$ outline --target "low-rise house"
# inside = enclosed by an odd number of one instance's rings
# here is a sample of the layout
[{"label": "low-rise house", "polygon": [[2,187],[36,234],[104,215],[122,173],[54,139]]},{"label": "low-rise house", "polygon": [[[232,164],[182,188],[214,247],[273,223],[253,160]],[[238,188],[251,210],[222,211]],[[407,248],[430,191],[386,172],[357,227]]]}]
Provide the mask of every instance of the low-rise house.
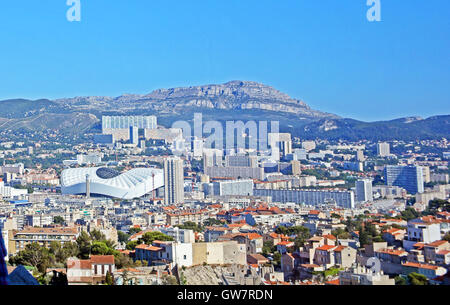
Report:
[{"label": "low-rise house", "polygon": [[437,277],[445,275],[447,272],[446,268],[443,267],[430,264],[425,264],[409,262],[405,262],[407,263],[402,264],[403,271],[401,272],[405,275],[407,275],[413,272],[424,275],[425,276],[429,279],[433,279]]},{"label": "low-rise house", "polygon": [[221,236],[232,233],[238,233],[233,231],[235,231],[235,229],[226,227],[218,227],[210,226],[212,227],[207,227],[204,232],[204,237],[206,242],[213,242],[218,241]]},{"label": "low-rise house", "polygon": [[351,266],[356,262],[357,250],[353,248],[352,247],[339,245],[334,250],[333,249],[335,258],[334,257],[335,263],[336,265],[342,268],[346,268]]},{"label": "low-rise house", "polygon": [[422,217],[408,222],[407,235],[403,241],[403,248],[407,251],[413,248],[414,244],[421,242],[426,244],[431,243],[435,241],[441,240],[441,233],[440,222],[426,217]]},{"label": "low-rise house", "polygon": [[280,242],[289,240],[289,237],[282,234],[279,234],[272,232],[271,233],[263,235],[263,242],[269,242],[273,245],[275,245],[279,243]]},{"label": "low-rise house", "polygon": [[316,248],[320,247],[324,245],[325,245],[325,238],[322,236],[314,236],[307,241],[304,246],[300,248],[299,255],[301,259],[301,263],[304,264],[314,264],[314,263]]},{"label": "low-rise house", "polygon": [[315,249],[314,263],[318,265],[323,266],[327,269],[333,266],[335,266],[335,260],[334,251],[333,251],[336,247],[337,246],[329,245],[324,245]]},{"label": "low-rise house", "polygon": [[224,235],[219,238],[219,241],[233,240],[238,242],[240,244],[245,244],[247,253],[251,254],[262,253],[263,243],[263,237],[260,235],[256,233],[239,233],[235,234],[228,234]]},{"label": "low-rise house", "polygon": [[450,249],[450,244],[448,241],[444,240],[438,240],[440,241],[435,241],[431,243],[427,244],[424,245],[424,251],[425,261],[431,263],[436,263],[438,258],[437,257],[438,255],[442,256],[438,259],[446,261],[445,260],[446,252],[444,251],[449,251]]},{"label": "low-rise house", "polygon": [[401,246],[402,240],[404,239],[406,232],[406,230],[395,228],[391,228],[389,229],[384,231],[382,235],[382,238],[390,245],[394,245]]},{"label": "low-rise house", "polygon": [[170,264],[187,267],[206,264],[211,265],[223,265],[230,264],[247,265],[247,257],[246,246],[235,241],[226,241],[206,243],[179,243],[170,241],[168,242],[155,241],[150,245],[137,245],[135,252],[135,260],[147,261],[149,266],[161,266]]},{"label": "low-rise house", "polygon": [[342,285],[395,285],[395,280],[390,278],[381,271],[376,273],[369,269],[363,266],[358,265],[353,267],[348,270],[339,272],[339,284]]},{"label": "low-rise house", "polygon": [[277,244],[276,245],[277,251],[281,254],[287,253],[290,248],[292,249],[295,245],[295,243],[291,241],[282,241]]},{"label": "low-rise house", "polygon": [[247,263],[250,265],[265,265],[269,263],[270,261],[265,257],[260,254],[248,254],[247,257]]},{"label": "low-rise house", "polygon": [[107,256],[99,256],[93,255],[89,259],[85,260],[81,260],[76,258],[69,258],[67,262],[67,272],[66,272],[69,285],[88,285],[105,284],[106,276],[108,272],[112,275],[115,271],[115,267],[114,256],[111,255]]},{"label": "low-rise house", "polygon": [[300,266],[301,262],[300,257],[298,253],[284,253],[281,257],[281,270],[285,275],[286,277],[291,274]]},{"label": "low-rise house", "polygon": [[407,260],[408,252],[407,252],[402,249],[383,248],[375,251],[375,256],[383,262],[387,262],[395,264],[401,264],[401,263],[406,261]]}]

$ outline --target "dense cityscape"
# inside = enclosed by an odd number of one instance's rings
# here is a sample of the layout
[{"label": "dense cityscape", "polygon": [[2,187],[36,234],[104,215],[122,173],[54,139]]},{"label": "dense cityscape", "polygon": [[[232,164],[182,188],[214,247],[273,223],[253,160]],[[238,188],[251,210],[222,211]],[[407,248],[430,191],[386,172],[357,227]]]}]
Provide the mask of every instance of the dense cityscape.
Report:
[{"label": "dense cityscape", "polygon": [[284,0],[108,1],[68,0],[34,1],[0,1],[0,150],[0,295],[13,302],[131,303],[168,304],[281,304],[332,302],[365,304],[372,300],[394,303],[413,303],[420,297],[445,301],[450,283],[450,50],[449,1],[327,0]]},{"label": "dense cityscape", "polygon": [[[51,131],[38,133],[4,131],[0,136],[1,184],[0,227],[7,254],[6,258],[9,284],[60,285],[429,285],[448,285],[450,261],[449,144],[448,140],[385,141],[304,140],[288,133],[267,133],[264,146],[212,148],[205,137],[200,138],[185,133],[179,128],[167,128],[159,125],[157,116],[102,116],[101,132],[72,136]],[[238,129],[236,137],[251,142],[251,135]]]}]

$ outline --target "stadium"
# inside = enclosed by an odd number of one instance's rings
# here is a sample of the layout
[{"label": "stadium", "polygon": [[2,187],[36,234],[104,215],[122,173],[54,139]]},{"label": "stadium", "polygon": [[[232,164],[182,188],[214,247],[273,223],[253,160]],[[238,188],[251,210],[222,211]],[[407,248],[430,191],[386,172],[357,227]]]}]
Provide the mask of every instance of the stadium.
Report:
[{"label": "stadium", "polygon": [[73,195],[82,195],[98,197],[107,197],[123,199],[130,199],[142,197],[163,186],[164,182],[163,170],[150,168],[138,168],[122,173],[110,168],[100,167],[94,168],[83,168],[67,169],[62,172],[61,181],[61,188],[62,194]]}]

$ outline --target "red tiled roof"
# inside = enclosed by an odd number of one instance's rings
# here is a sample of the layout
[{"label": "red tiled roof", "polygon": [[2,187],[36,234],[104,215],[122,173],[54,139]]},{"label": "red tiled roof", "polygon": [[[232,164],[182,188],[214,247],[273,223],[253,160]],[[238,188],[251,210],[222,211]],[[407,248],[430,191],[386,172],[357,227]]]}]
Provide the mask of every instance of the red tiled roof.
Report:
[{"label": "red tiled roof", "polygon": [[323,246],[316,248],[316,250],[325,251],[329,251],[335,248],[336,248],[336,246],[328,245],[323,245]]},{"label": "red tiled roof", "polygon": [[336,240],[336,237],[334,235],[328,234],[327,235],[323,235],[323,237],[328,238],[326,239]]},{"label": "red tiled roof", "polygon": [[440,241],[435,241],[431,243],[425,245],[425,247],[433,247],[435,248],[448,243],[448,241],[444,240],[438,240]]},{"label": "red tiled roof", "polygon": [[136,249],[140,249],[150,251],[159,251],[163,249],[161,248],[150,245],[141,244],[141,245],[136,246]]},{"label": "red tiled roof", "polygon": [[403,255],[407,255],[407,252],[403,250],[398,250],[390,249],[384,248],[386,249],[381,249],[374,251],[377,253],[382,253],[397,256]]},{"label": "red tiled roof", "polygon": [[111,265],[109,264],[114,264],[114,256],[112,255],[106,255],[102,256],[98,255],[94,255],[90,257],[90,262],[91,260],[92,264],[106,264]]},{"label": "red tiled roof", "polygon": [[327,281],[326,284],[331,285],[340,285],[340,280],[338,279],[334,279],[336,280]]},{"label": "red tiled roof", "polygon": [[278,243],[277,246],[279,245],[282,246],[286,246],[288,247],[296,245],[293,243],[295,242],[284,241],[282,241]]},{"label": "red tiled roof", "polygon": [[411,262],[407,262],[402,264],[402,265],[408,267],[413,267],[417,268],[433,270],[437,270],[438,268],[438,266],[436,266],[428,264],[415,263]]},{"label": "red tiled roof", "polygon": [[85,269],[89,270],[92,268],[92,264],[90,260],[89,260],[70,259],[67,262],[67,269]]},{"label": "red tiled roof", "polygon": [[334,252],[340,252],[345,249],[349,247],[345,246],[339,245],[335,250],[334,248]]},{"label": "red tiled roof", "polygon": [[446,255],[450,253],[450,250],[442,250],[440,251],[439,251],[435,254],[442,255]]}]

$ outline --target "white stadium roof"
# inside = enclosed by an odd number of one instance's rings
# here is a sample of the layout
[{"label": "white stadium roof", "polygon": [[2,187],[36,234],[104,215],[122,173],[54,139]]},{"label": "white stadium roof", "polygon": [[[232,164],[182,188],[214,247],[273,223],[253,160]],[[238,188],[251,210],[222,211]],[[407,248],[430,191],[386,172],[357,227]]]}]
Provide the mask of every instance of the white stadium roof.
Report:
[{"label": "white stadium roof", "polygon": [[90,194],[95,195],[124,199],[131,199],[141,197],[165,185],[162,169],[144,168],[139,168],[133,169],[127,172],[121,173],[110,168],[102,167],[96,167],[94,168],[78,168],[63,170],[61,178],[61,185],[62,193],[76,195],[86,194],[86,186],[87,176],[89,176],[89,182]]}]

